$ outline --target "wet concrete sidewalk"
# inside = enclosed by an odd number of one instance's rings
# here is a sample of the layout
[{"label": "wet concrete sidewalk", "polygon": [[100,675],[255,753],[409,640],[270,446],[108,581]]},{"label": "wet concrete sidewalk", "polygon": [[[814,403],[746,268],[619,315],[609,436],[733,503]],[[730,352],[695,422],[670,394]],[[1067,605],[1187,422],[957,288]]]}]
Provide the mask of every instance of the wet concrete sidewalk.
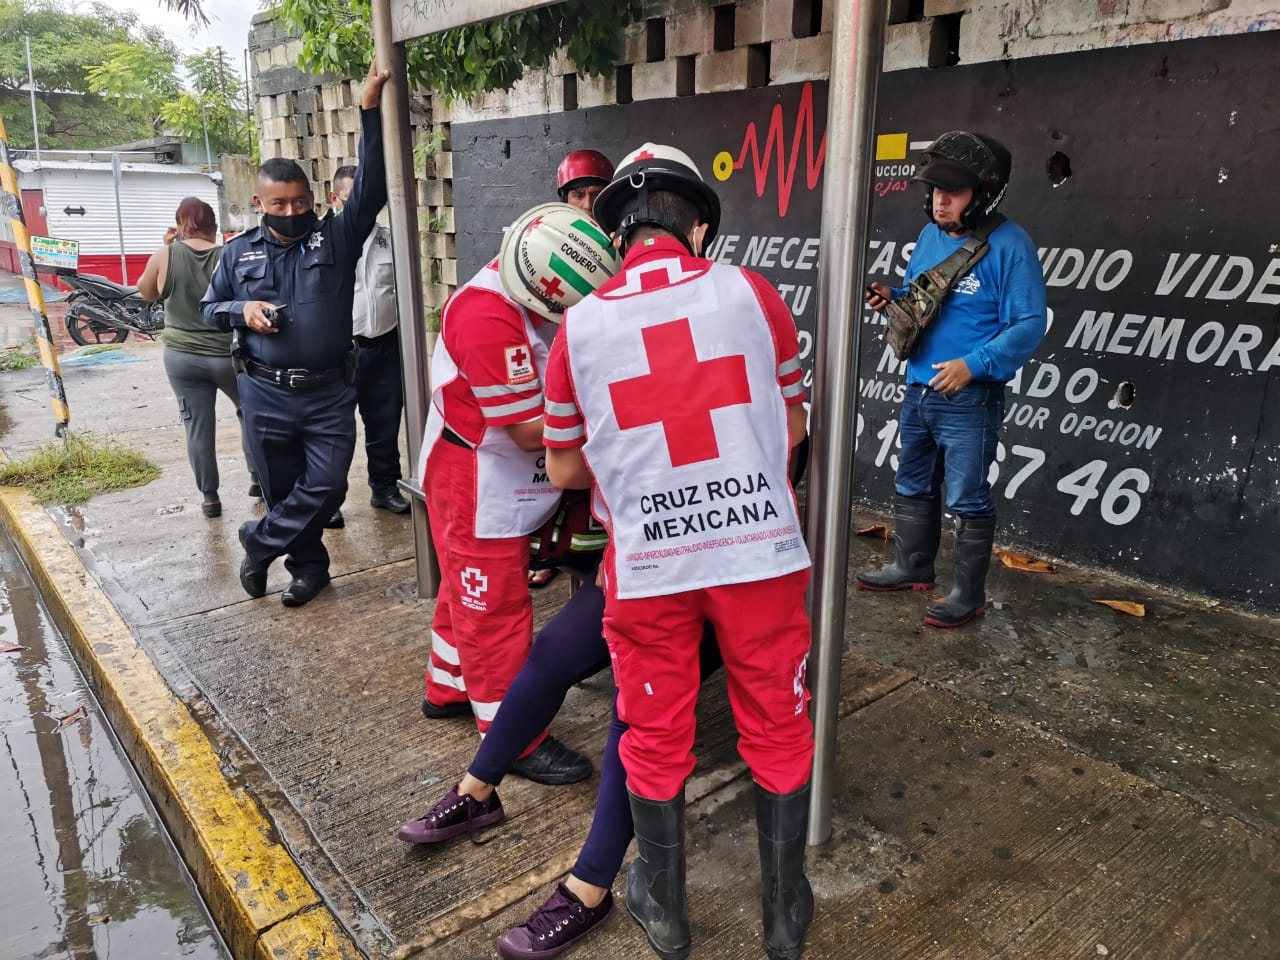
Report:
[{"label": "wet concrete sidewalk", "polygon": [[[833,840],[809,853],[817,909],[806,958],[1272,958],[1280,951],[1280,622],[1201,600],[1064,566],[1047,575],[995,566],[987,588],[995,607],[975,624],[949,633],[922,626],[928,596],[851,594],[844,665]],[[302,610],[281,607],[284,571],[274,567],[267,597],[250,601],[238,587],[236,527],[262,507],[249,500],[229,404],[219,423],[224,515],[213,522],[202,517],[157,345],[129,342],[123,352],[138,362],[67,368],[73,427],[107,432],[156,461],[164,475],[147,487],[95,498],[75,511],[48,511],[148,656],[212,741],[223,777],[256,799],[277,835],[362,951],[371,956],[492,957],[497,936],[536,907],[573,860],[589,821],[597,781],[551,789],[510,777],[500,788],[508,818],[482,847],[460,841],[432,851],[409,849],[392,838],[397,823],[421,813],[460,776],[478,741],[469,721],[424,721],[418,709],[432,603],[415,598],[410,524],[368,506],[361,454],[352,470],[346,529],[327,534],[335,585]],[[722,679],[712,679],[701,697],[697,771],[689,785],[690,909],[696,958],[761,957],[751,781],[736,755]],[[0,374],[0,447],[13,458],[53,435],[42,371]],[[570,746],[599,757],[611,697],[607,673],[574,690],[552,730]],[[595,958],[652,956],[635,924],[621,914],[577,952]],[[877,561],[886,548],[879,539],[854,538],[849,570]],[[543,620],[565,598],[564,578],[534,597]],[[1148,615],[1137,619],[1098,604],[1102,598],[1141,601]],[[858,510],[857,526],[880,519]]]}]

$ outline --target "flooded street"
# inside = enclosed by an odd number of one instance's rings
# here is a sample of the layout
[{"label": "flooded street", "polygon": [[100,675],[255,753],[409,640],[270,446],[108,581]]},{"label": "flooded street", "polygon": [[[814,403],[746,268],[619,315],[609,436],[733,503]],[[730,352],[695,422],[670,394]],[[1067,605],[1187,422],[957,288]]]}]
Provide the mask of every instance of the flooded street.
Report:
[{"label": "flooded street", "polygon": [[53,626],[8,538],[0,531],[0,651],[0,716],[0,863],[4,893],[0,900],[0,957],[10,960],[69,958],[79,960],[161,960],[178,957],[223,960],[229,956],[185,870],[117,746],[57,629]]}]

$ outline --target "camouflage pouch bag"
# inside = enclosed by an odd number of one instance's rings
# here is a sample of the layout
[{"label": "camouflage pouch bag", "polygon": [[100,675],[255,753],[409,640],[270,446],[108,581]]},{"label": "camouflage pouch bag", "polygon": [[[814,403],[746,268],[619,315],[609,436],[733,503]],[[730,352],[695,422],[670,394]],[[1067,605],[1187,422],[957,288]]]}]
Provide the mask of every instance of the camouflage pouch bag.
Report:
[{"label": "camouflage pouch bag", "polygon": [[885,338],[899,360],[906,360],[912,355],[925,329],[936,317],[945,298],[957,281],[970,271],[989,249],[988,237],[1005,219],[1001,214],[991,214],[965,238],[965,243],[935,267],[925,271],[910,282],[903,296],[889,302],[883,311],[888,323]]}]

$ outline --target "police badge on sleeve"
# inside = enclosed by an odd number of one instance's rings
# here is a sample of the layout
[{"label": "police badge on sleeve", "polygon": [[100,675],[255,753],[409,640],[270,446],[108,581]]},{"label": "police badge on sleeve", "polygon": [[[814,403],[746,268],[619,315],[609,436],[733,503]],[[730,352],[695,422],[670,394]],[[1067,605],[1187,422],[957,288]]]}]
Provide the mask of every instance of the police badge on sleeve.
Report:
[{"label": "police badge on sleeve", "polygon": [[508,380],[508,384],[515,385],[529,382],[537,379],[531,351],[527,346],[505,347],[505,358]]}]

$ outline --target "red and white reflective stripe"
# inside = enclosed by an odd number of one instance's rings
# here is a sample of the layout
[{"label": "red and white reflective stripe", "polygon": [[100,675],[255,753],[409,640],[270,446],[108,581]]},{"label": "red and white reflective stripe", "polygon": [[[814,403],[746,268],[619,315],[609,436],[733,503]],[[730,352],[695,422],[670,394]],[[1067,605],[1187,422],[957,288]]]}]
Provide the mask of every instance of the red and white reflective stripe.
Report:
[{"label": "red and white reflective stripe", "polygon": [[797,356],[779,364],[777,368],[778,381],[784,397],[788,400],[803,396],[805,392],[800,361]]},{"label": "red and white reflective stripe", "polygon": [[585,434],[585,429],[580,412],[575,404],[551,401],[547,401],[544,410],[545,423],[544,428],[544,439],[553,442],[569,442],[583,438]]},{"label": "red and white reflective stripe", "polygon": [[528,382],[514,385],[510,384],[501,384],[490,386],[471,386],[472,393],[478,399],[490,399],[528,392],[532,389],[541,389],[540,381],[535,379]]},{"label": "red and white reflective stripe", "polygon": [[[466,685],[461,673],[459,657],[456,647],[433,629],[431,635],[431,655],[428,666],[428,670],[431,681],[437,685],[465,693]],[[438,664],[445,664],[444,668]]]},{"label": "red and white reflective stripe", "polygon": [[502,420],[521,413],[531,412],[531,416],[527,419],[535,419],[541,412],[543,405],[543,396],[540,390],[529,396],[503,404],[486,405],[482,400],[480,408],[486,420]]}]

